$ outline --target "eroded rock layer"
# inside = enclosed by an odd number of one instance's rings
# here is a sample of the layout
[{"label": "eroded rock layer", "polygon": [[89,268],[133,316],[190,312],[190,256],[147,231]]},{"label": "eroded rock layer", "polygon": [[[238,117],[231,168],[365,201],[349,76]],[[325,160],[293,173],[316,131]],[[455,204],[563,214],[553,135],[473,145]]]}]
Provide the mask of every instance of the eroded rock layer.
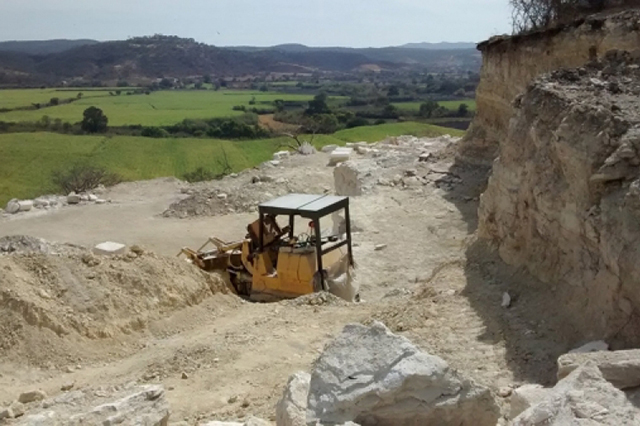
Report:
[{"label": "eroded rock layer", "polygon": [[550,297],[563,297],[575,321],[575,327],[586,337],[604,337],[624,345],[640,342],[640,317],[636,314],[640,303],[640,96],[640,66],[637,58],[626,52],[610,51],[602,61],[593,62],[582,68],[559,71],[539,79],[516,101],[516,111],[494,165],[488,188],[481,198],[479,234],[496,242],[502,258],[509,264],[526,266],[532,273],[550,285]]}]

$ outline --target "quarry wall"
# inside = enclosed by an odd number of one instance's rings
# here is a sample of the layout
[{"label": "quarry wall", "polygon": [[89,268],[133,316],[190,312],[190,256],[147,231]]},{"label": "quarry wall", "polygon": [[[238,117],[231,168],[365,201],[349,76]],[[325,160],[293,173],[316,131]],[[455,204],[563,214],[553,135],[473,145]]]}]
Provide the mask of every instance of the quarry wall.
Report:
[{"label": "quarry wall", "polygon": [[[548,285],[548,297],[560,303],[574,320],[574,326],[582,339],[604,339],[620,347],[640,345],[640,55],[611,50],[603,59],[576,69],[564,69],[539,78],[514,102],[510,124],[497,130],[503,136],[487,189],[481,198],[479,213],[479,236],[491,240],[498,249],[503,260],[512,265],[523,266]],[[542,317],[555,312],[541,312]]]},{"label": "quarry wall", "polygon": [[459,145],[458,158],[466,163],[490,165],[497,156],[500,144],[506,139],[509,122],[514,115],[513,101],[520,94],[524,92],[533,79],[544,73],[566,67],[578,67],[597,57],[602,57],[609,49],[634,50],[640,48],[640,10],[631,10],[610,15],[595,15],[578,21],[572,24],[519,36],[509,37],[500,36],[481,43],[478,47],[483,54],[483,63],[480,83],[476,93],[477,113],[465,139]]}]

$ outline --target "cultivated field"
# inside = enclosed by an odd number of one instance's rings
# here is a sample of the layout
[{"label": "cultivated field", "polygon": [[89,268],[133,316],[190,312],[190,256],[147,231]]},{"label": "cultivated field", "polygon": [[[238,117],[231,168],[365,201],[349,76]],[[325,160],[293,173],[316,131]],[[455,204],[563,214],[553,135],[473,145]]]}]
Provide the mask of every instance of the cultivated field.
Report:
[{"label": "cultivated field", "polygon": [[[34,123],[46,115],[52,119],[59,119],[65,122],[75,123],[81,121],[84,110],[93,105],[103,110],[111,126],[135,125],[154,126],[172,125],[186,118],[201,119],[242,115],[243,111],[234,111],[232,107],[242,105],[248,107],[271,108],[274,100],[307,101],[313,99],[312,95],[273,93],[254,91],[161,91],[153,92],[149,95],[125,95],[126,87],[121,96],[111,96],[108,91],[91,92],[83,90],[84,98],[73,103],[33,110],[0,113],[0,121],[13,122],[29,121]],[[14,108],[20,106],[28,106],[33,102],[48,102],[51,97],[74,97],[78,92],[58,92],[47,90],[36,91],[24,90],[10,90],[8,102],[4,100],[4,93],[0,104],[0,108]],[[250,105],[251,99],[255,99],[255,105]]]},{"label": "cultivated field", "polygon": [[72,98],[76,98],[78,93],[82,93],[83,98],[106,97],[110,96],[109,91],[128,89],[126,88],[74,88],[72,89],[16,89],[0,90],[0,110],[5,109],[12,109],[22,107],[29,107],[36,103],[46,104],[53,98],[59,98],[60,100]]},{"label": "cultivated field", "polygon": [[[22,133],[0,134],[0,156],[3,160],[3,165],[0,169],[0,205],[4,205],[10,198],[29,198],[56,191],[51,182],[51,174],[57,170],[65,170],[78,163],[99,165],[119,174],[126,180],[137,180],[168,176],[182,177],[185,173],[203,167],[214,172],[221,172],[217,160],[224,149],[235,172],[255,166],[271,158],[272,153],[288,142],[287,138],[280,138],[245,141],[227,141],[211,139],[180,138],[157,139],[138,137],[116,136],[112,137],[98,136],[75,136],[42,132],[38,133]],[[446,134],[461,136],[460,131],[419,123],[408,122],[356,128],[340,131],[332,135],[317,135],[314,139],[314,144],[319,147],[328,144],[343,144],[347,142],[380,140],[390,136],[409,134],[420,136],[435,136]]]},{"label": "cultivated field", "polygon": [[[469,111],[474,112],[476,111],[476,101],[473,99],[463,99],[465,100],[445,101],[438,101],[438,104],[443,107],[454,111],[458,109],[461,103],[467,104]],[[408,111],[417,112],[420,108],[421,102],[402,102],[398,103],[394,103],[392,104],[402,111]]]}]

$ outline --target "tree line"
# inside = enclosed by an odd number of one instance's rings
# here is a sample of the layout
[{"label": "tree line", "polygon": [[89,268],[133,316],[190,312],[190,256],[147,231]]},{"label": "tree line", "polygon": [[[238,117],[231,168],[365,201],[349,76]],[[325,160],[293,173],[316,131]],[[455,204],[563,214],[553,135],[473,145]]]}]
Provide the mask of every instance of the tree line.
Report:
[{"label": "tree line", "polygon": [[640,0],[509,0],[512,11],[512,16],[513,30],[516,34],[533,30],[543,29],[555,24],[570,22],[585,16],[589,14],[612,8],[620,7],[620,8],[636,6],[640,5]]}]

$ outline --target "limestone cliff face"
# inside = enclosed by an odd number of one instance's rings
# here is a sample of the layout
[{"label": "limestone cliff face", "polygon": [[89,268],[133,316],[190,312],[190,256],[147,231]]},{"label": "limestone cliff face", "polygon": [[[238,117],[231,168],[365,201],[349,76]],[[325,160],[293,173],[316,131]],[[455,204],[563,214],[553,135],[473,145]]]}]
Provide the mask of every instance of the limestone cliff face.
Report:
[{"label": "limestone cliff face", "polygon": [[580,66],[612,49],[631,50],[640,48],[640,11],[634,10],[607,16],[593,16],[570,25],[521,36],[509,37],[496,37],[478,45],[483,54],[483,63],[480,83],[476,95],[477,105],[477,114],[466,137],[460,144],[458,154],[461,159],[466,162],[489,165],[497,155],[500,143],[505,140],[509,123],[514,114],[513,101],[535,78],[544,73],[563,68]]},{"label": "limestone cliff face", "polygon": [[503,131],[504,135],[486,192],[481,196],[479,235],[492,240],[498,246],[501,257],[509,264],[525,266],[535,275],[545,281],[553,285],[559,288],[557,296],[566,298],[566,307],[575,313],[576,325],[586,337],[608,338],[623,345],[640,344],[640,63],[627,53],[610,52],[605,59],[574,70],[559,71],[536,80],[514,103],[513,120]]}]

